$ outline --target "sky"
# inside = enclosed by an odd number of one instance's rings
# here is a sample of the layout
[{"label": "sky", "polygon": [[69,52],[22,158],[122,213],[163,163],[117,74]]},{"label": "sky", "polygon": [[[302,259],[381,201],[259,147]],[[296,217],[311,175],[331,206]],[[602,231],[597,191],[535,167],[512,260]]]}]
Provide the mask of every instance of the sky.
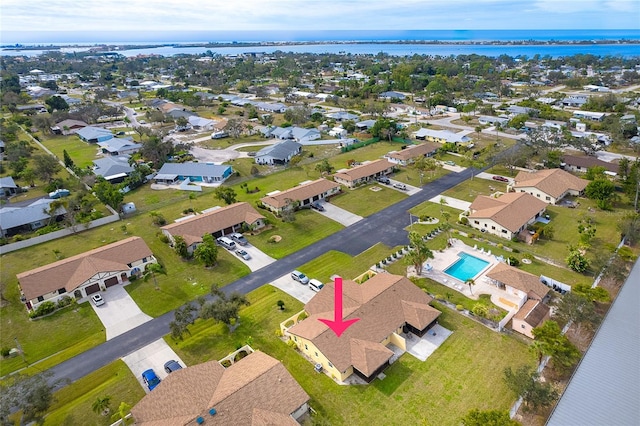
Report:
[{"label": "sky", "polygon": [[251,30],[416,30],[576,29],[640,29],[640,0],[72,0],[1,0],[0,5],[0,42],[7,43],[12,32],[55,31],[112,31],[116,32],[221,30],[226,31]]}]

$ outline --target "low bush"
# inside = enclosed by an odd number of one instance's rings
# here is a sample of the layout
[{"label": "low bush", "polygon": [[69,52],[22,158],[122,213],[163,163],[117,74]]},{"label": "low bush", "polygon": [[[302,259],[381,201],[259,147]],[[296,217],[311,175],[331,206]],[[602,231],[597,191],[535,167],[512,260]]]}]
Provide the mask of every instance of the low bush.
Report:
[{"label": "low bush", "polygon": [[69,305],[73,302],[74,298],[73,300],[70,296],[67,296],[65,295],[57,301],[57,308],[61,308],[65,307]]},{"label": "low bush", "polygon": [[458,304],[457,306],[456,304],[456,310],[461,311],[464,309],[463,305]]},{"label": "low bush", "polygon": [[6,347],[4,347],[0,349],[0,356],[4,357],[8,357],[10,354],[10,348]]},{"label": "low bush", "polygon": [[54,302],[50,301],[45,301],[37,307],[35,311],[34,311],[29,314],[30,318],[36,318],[54,312],[56,309],[56,305]]},{"label": "low bush", "polygon": [[519,266],[520,262],[518,259],[513,256],[510,256],[506,259],[508,259],[508,263],[512,266],[516,267]]}]

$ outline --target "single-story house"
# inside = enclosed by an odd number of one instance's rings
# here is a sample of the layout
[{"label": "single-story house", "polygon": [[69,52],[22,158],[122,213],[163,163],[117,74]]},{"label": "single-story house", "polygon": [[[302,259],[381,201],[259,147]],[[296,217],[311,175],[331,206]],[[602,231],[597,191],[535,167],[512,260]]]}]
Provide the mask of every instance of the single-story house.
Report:
[{"label": "single-story house", "polygon": [[291,127],[291,135],[293,139],[297,142],[313,141],[321,138],[320,131],[314,128],[309,129],[298,127]]},{"label": "single-story house", "polygon": [[23,105],[18,105],[16,106],[16,110],[21,112],[30,110],[34,110],[38,113],[46,113],[47,111],[45,105],[39,104],[27,104]]},{"label": "single-story house", "polygon": [[510,119],[501,117],[497,117],[482,115],[477,118],[479,119],[478,120],[479,124],[486,125],[493,125],[502,126],[508,123]]},{"label": "single-story house", "polygon": [[256,153],[255,162],[258,164],[283,165],[288,163],[294,156],[300,154],[302,151],[302,145],[299,143],[292,140],[287,140],[274,144],[274,145],[263,148]]},{"label": "single-story house", "polygon": [[585,119],[593,121],[599,121],[597,122],[603,121],[604,118],[607,114],[603,112],[595,112],[589,111],[577,110],[573,112],[573,117],[579,119]]},{"label": "single-story house", "polygon": [[559,102],[564,106],[571,107],[581,107],[588,102],[588,96],[582,95],[572,95],[566,97]]},{"label": "single-story house", "polygon": [[106,141],[98,142],[98,146],[102,149],[103,154],[118,155],[127,155],[136,153],[141,147],[142,149],[142,144],[135,143],[131,137],[119,138],[114,137]]},{"label": "single-story house", "polygon": [[485,275],[491,283],[510,294],[520,298],[519,308],[523,307],[527,300],[535,300],[542,301],[547,295],[551,289],[542,283],[539,277],[504,263],[497,262]]},{"label": "single-story house", "polygon": [[546,320],[550,319],[550,308],[540,300],[529,299],[524,304],[512,319],[512,330],[513,330],[533,339],[534,337],[532,331],[535,328],[543,324]]},{"label": "single-story house", "polygon": [[173,184],[188,179],[192,182],[207,183],[223,183],[233,172],[232,166],[226,165],[217,165],[210,163],[202,163],[187,162],[183,163],[165,163],[158,172],[154,179],[156,183]]},{"label": "single-story house", "polygon": [[328,133],[330,137],[331,136],[335,138],[339,138],[341,139],[346,138],[348,133],[347,130],[341,127],[333,127]]},{"label": "single-story house", "polygon": [[322,178],[317,180],[308,182],[304,182],[297,186],[284,191],[279,191],[271,193],[260,199],[264,206],[270,210],[277,213],[290,206],[290,202],[298,202],[300,206],[306,206],[316,201],[324,199],[341,191],[341,187],[339,183],[333,182]]},{"label": "single-story house", "polygon": [[284,113],[288,108],[285,104],[279,103],[273,103],[259,102],[255,104],[255,107],[259,109],[260,110],[269,112],[274,113]]},{"label": "single-story house", "polygon": [[345,111],[336,111],[338,112],[327,113],[326,112],[325,117],[338,121],[356,120],[360,117],[358,115],[352,114]]},{"label": "single-story house", "polygon": [[432,142],[436,142],[442,144],[446,143],[463,144],[467,144],[471,142],[471,138],[466,135],[464,131],[457,133],[452,132],[448,130],[434,130],[425,128],[421,128],[421,129],[414,133],[416,139],[420,140],[424,140]]},{"label": "single-story house", "polygon": [[77,131],[89,125],[83,121],[70,119],[66,119],[56,124],[55,126],[51,127],[51,131],[55,134],[69,135],[77,133]]},{"label": "single-story house", "polygon": [[90,143],[94,143],[103,142],[108,140],[114,137],[114,136],[110,130],[92,126],[88,126],[78,130],[76,133],[83,141]]},{"label": "single-story house", "polygon": [[134,171],[134,167],[129,164],[129,155],[121,155],[119,156],[110,156],[95,160],[93,160],[94,167],[93,168],[93,173],[97,176],[101,176],[106,180],[112,183],[120,183]]},{"label": "single-story house", "polygon": [[358,130],[358,131],[363,132],[368,130],[373,127],[376,123],[376,120],[370,119],[369,120],[365,120],[355,123],[355,125]]},{"label": "single-story house", "polygon": [[606,173],[612,176],[617,175],[619,168],[618,164],[601,160],[595,157],[587,156],[580,156],[564,155],[562,160],[561,169],[572,172],[581,173],[586,173],[590,167],[603,167]]},{"label": "single-story house", "polygon": [[241,232],[246,228],[254,230],[259,229],[265,226],[265,217],[258,213],[249,203],[243,202],[239,202],[223,207],[211,209],[202,214],[199,214],[162,227],[162,233],[168,237],[172,244],[175,242],[174,237],[181,236],[185,240],[189,252],[192,252],[201,241],[204,235],[209,234],[216,238],[236,232]]},{"label": "single-story house", "polygon": [[175,120],[179,118],[183,117],[187,119],[192,116],[195,116],[196,114],[190,111],[179,109],[173,109],[165,114]]},{"label": "single-story house", "polygon": [[66,213],[66,209],[61,206],[57,208],[53,215],[49,213],[51,208],[50,205],[56,200],[44,198],[41,198],[26,206],[18,207],[12,207],[10,204],[0,208],[0,236],[5,237],[15,235],[25,232],[29,232],[44,227],[52,221],[60,221]]},{"label": "single-story house", "polygon": [[523,171],[519,172],[509,186],[509,190],[517,192],[526,192],[550,204],[555,204],[567,195],[579,196],[583,194],[584,190],[589,182],[587,180],[581,179],[561,169],[545,169],[531,172]]},{"label": "single-story house", "polygon": [[400,151],[394,151],[387,153],[384,157],[390,162],[404,166],[411,164],[421,157],[430,157],[436,154],[439,146],[435,144],[426,142],[418,145],[412,145]]},{"label": "single-story house", "polygon": [[145,269],[147,264],[156,262],[155,258],[143,239],[139,237],[132,237],[22,273],[17,275],[21,292],[24,297],[23,301],[29,311],[35,308],[44,301],[56,301],[66,295],[79,299],[100,291],[112,286],[128,282],[130,276],[142,273]]},{"label": "single-story house", "polygon": [[539,114],[540,111],[538,109],[527,107],[525,107],[514,105],[507,107],[507,112],[508,112],[510,116],[525,115],[535,115]]},{"label": "single-story house", "polygon": [[315,364],[321,364],[323,369],[342,383],[353,373],[368,383],[377,377],[389,364],[394,353],[388,346],[393,345],[406,351],[405,332],[423,336],[437,321],[440,311],[430,306],[431,298],[406,277],[385,273],[375,275],[362,284],[349,280],[343,280],[343,311],[345,321],[354,318],[359,319],[343,332],[339,338],[321,319],[334,319],[334,282],[329,282],[305,305],[304,310],[308,317],[284,331],[284,335],[294,342],[300,351],[304,354]]},{"label": "single-story house", "polygon": [[4,198],[9,197],[17,193],[17,186],[11,176],[10,176],[0,178],[0,198]]},{"label": "single-story house", "polygon": [[214,129],[216,122],[213,120],[201,117],[194,115],[188,117],[188,122],[193,129],[200,130],[204,130],[209,131]]},{"label": "single-story house", "polygon": [[468,220],[470,227],[510,240],[516,236],[545,212],[547,203],[527,193],[518,193],[513,192],[503,194],[499,198],[480,195],[470,204]]},{"label": "single-story house", "polygon": [[390,174],[393,170],[394,164],[385,159],[379,159],[373,161],[367,162],[352,168],[339,171],[333,175],[335,181],[350,188],[353,188],[359,185],[364,184],[378,177]]},{"label": "single-story house", "polygon": [[130,410],[136,425],[140,426],[179,425],[204,425],[213,424],[223,426],[248,425],[269,425],[298,426],[303,416],[309,412],[308,395],[279,361],[257,350],[226,368],[216,360],[180,369],[171,373],[155,388]]},{"label": "single-story house", "polygon": [[391,91],[387,91],[379,94],[379,99],[392,100],[396,101],[399,100],[403,100],[407,97],[405,95],[399,92]]}]

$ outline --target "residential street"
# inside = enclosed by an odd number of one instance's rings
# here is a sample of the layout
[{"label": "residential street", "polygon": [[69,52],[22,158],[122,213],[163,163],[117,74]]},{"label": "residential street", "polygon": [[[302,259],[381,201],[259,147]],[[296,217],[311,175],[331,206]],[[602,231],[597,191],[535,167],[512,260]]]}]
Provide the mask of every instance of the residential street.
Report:
[{"label": "residential street", "polygon": [[[424,186],[421,191],[316,243],[256,271],[224,287],[226,293],[237,291],[245,294],[263,285],[290,273],[295,268],[331,250],[338,250],[354,256],[374,245],[381,242],[391,247],[408,244],[408,237],[404,228],[410,225],[409,209],[468,179],[472,172],[471,168],[459,173],[450,173],[435,181]],[[67,379],[72,382],[95,370],[135,351],[161,338],[169,332],[169,323],[175,318],[172,310],[139,326],[56,366],[49,370],[53,375],[48,379],[52,382],[61,379]]]}]

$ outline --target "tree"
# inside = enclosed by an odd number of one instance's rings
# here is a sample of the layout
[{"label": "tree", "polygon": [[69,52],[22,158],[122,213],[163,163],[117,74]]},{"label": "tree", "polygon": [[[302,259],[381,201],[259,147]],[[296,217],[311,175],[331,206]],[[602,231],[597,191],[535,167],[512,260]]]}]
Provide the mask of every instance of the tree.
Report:
[{"label": "tree", "polygon": [[49,108],[48,107],[49,112],[52,112],[58,110],[69,110],[69,106],[68,104],[62,97],[58,96],[52,96],[46,100],[45,103]]},{"label": "tree", "polygon": [[92,188],[97,198],[103,203],[110,206],[115,210],[119,210],[120,207],[124,200],[124,195],[116,187],[106,180],[100,177],[98,181]]},{"label": "tree", "polygon": [[96,398],[92,405],[92,409],[95,413],[100,414],[104,416],[108,414],[110,410],[110,404],[111,396],[107,395],[105,396]]},{"label": "tree", "polygon": [[229,134],[233,139],[237,139],[241,135],[245,128],[245,125],[242,119],[237,118],[233,118],[228,120],[226,127],[226,129]]},{"label": "tree", "polygon": [[183,340],[183,336],[185,333],[191,335],[190,331],[188,330],[188,326],[194,324],[195,320],[195,315],[197,308],[190,303],[182,307],[175,310],[174,315],[174,320],[169,324],[172,337],[175,340]]},{"label": "tree", "polygon": [[319,171],[322,175],[327,174],[331,174],[334,169],[334,167],[329,163],[328,159],[325,158],[320,162],[316,164],[315,169],[317,171]]},{"label": "tree", "polygon": [[277,305],[280,310],[284,310],[285,308],[285,302],[281,300],[278,300],[277,303]]},{"label": "tree", "polygon": [[55,174],[59,171],[61,167],[56,158],[47,154],[41,153],[43,154],[37,154],[33,156],[34,166],[34,171],[37,177],[42,181],[46,183],[50,182]]},{"label": "tree", "polygon": [[589,265],[589,261],[580,251],[576,249],[571,249],[569,254],[565,260],[567,265],[573,270],[580,273],[584,273],[588,269]]},{"label": "tree", "polygon": [[41,424],[47,411],[55,400],[53,396],[53,388],[61,382],[49,383],[48,379],[51,377],[51,373],[45,372],[31,376],[17,375],[8,380],[8,384],[3,387],[0,393],[0,424],[10,424],[9,417],[13,408],[19,411],[23,414],[18,424],[27,424],[34,422]]},{"label": "tree", "polygon": [[558,392],[548,383],[543,383],[539,381],[539,374],[531,367],[526,365],[520,367],[514,371],[509,367],[504,370],[504,379],[507,386],[510,389],[523,399],[524,407],[524,411],[536,410],[539,408],[550,406],[558,397]]},{"label": "tree", "polygon": [[285,205],[281,208],[280,212],[280,216],[283,222],[288,223],[295,222],[296,218],[295,213],[299,205],[299,202],[286,198],[285,201]]},{"label": "tree", "polygon": [[556,301],[555,306],[554,316],[565,323],[571,321],[577,324],[585,324],[592,326],[597,323],[598,317],[593,302],[584,296],[573,291],[567,293]]},{"label": "tree", "polygon": [[224,186],[220,186],[214,190],[214,197],[219,200],[222,200],[228,205],[232,204],[236,202],[236,192],[232,188]]},{"label": "tree", "polygon": [[[572,287],[572,293],[579,295],[591,302],[595,302],[606,303],[610,301],[611,297],[607,290],[603,288],[598,286],[594,287],[588,284],[578,284]],[[614,268],[617,266],[615,265],[609,266]]]},{"label": "tree", "polygon": [[210,267],[215,265],[217,260],[218,252],[218,248],[211,234],[207,234],[203,236],[203,242],[197,246],[194,252],[194,257],[203,263],[204,263],[205,267]]},{"label": "tree", "polygon": [[173,152],[174,147],[171,141],[162,141],[162,138],[158,135],[154,135],[150,134],[148,140],[143,143],[140,152],[145,159],[152,162],[154,167],[158,169],[167,161],[167,157]]},{"label": "tree", "polygon": [[531,331],[536,340],[540,341],[540,350],[542,354],[552,357],[555,366],[561,371],[566,371],[575,365],[581,357],[581,353],[569,340],[566,336],[562,334],[561,330],[557,322],[550,320],[544,322],[541,326],[535,328]]},{"label": "tree", "polygon": [[615,191],[615,185],[609,180],[600,178],[590,182],[585,189],[585,194],[588,198],[596,200],[596,203],[598,207],[604,210],[609,210],[611,207],[611,198]]},{"label": "tree", "polygon": [[477,409],[473,409],[466,414],[466,416],[461,419],[462,426],[517,426],[521,424],[516,421],[511,419],[508,411],[491,410],[481,411]]},{"label": "tree", "polygon": [[465,282],[469,287],[471,295],[472,293],[473,295],[472,290],[472,286],[474,286],[476,284],[474,279],[472,278],[470,278],[465,281]]},{"label": "tree", "polygon": [[405,261],[414,267],[417,275],[421,275],[424,263],[429,259],[433,259],[434,256],[431,250],[427,247],[426,243],[417,232],[409,232],[409,238],[411,249],[405,258]]},{"label": "tree", "polygon": [[237,321],[239,318],[239,311],[242,306],[247,306],[250,304],[247,298],[243,295],[236,292],[232,293],[228,296],[214,283],[211,288],[211,293],[215,298],[213,301],[204,303],[200,309],[200,317],[203,319],[207,319],[211,318],[227,325],[232,332],[232,323]]},{"label": "tree", "polygon": [[174,236],[174,249],[179,256],[184,259],[188,259],[190,257],[186,243],[183,237],[178,235]]},{"label": "tree", "polygon": [[123,424],[127,425],[127,417],[130,413],[131,407],[130,405],[124,402],[121,402],[116,413],[113,414],[111,419],[114,421],[119,421]]},{"label": "tree", "polygon": [[75,164],[74,163],[73,161],[66,150],[67,149],[63,150],[63,155],[65,167],[69,168],[73,168]]}]

